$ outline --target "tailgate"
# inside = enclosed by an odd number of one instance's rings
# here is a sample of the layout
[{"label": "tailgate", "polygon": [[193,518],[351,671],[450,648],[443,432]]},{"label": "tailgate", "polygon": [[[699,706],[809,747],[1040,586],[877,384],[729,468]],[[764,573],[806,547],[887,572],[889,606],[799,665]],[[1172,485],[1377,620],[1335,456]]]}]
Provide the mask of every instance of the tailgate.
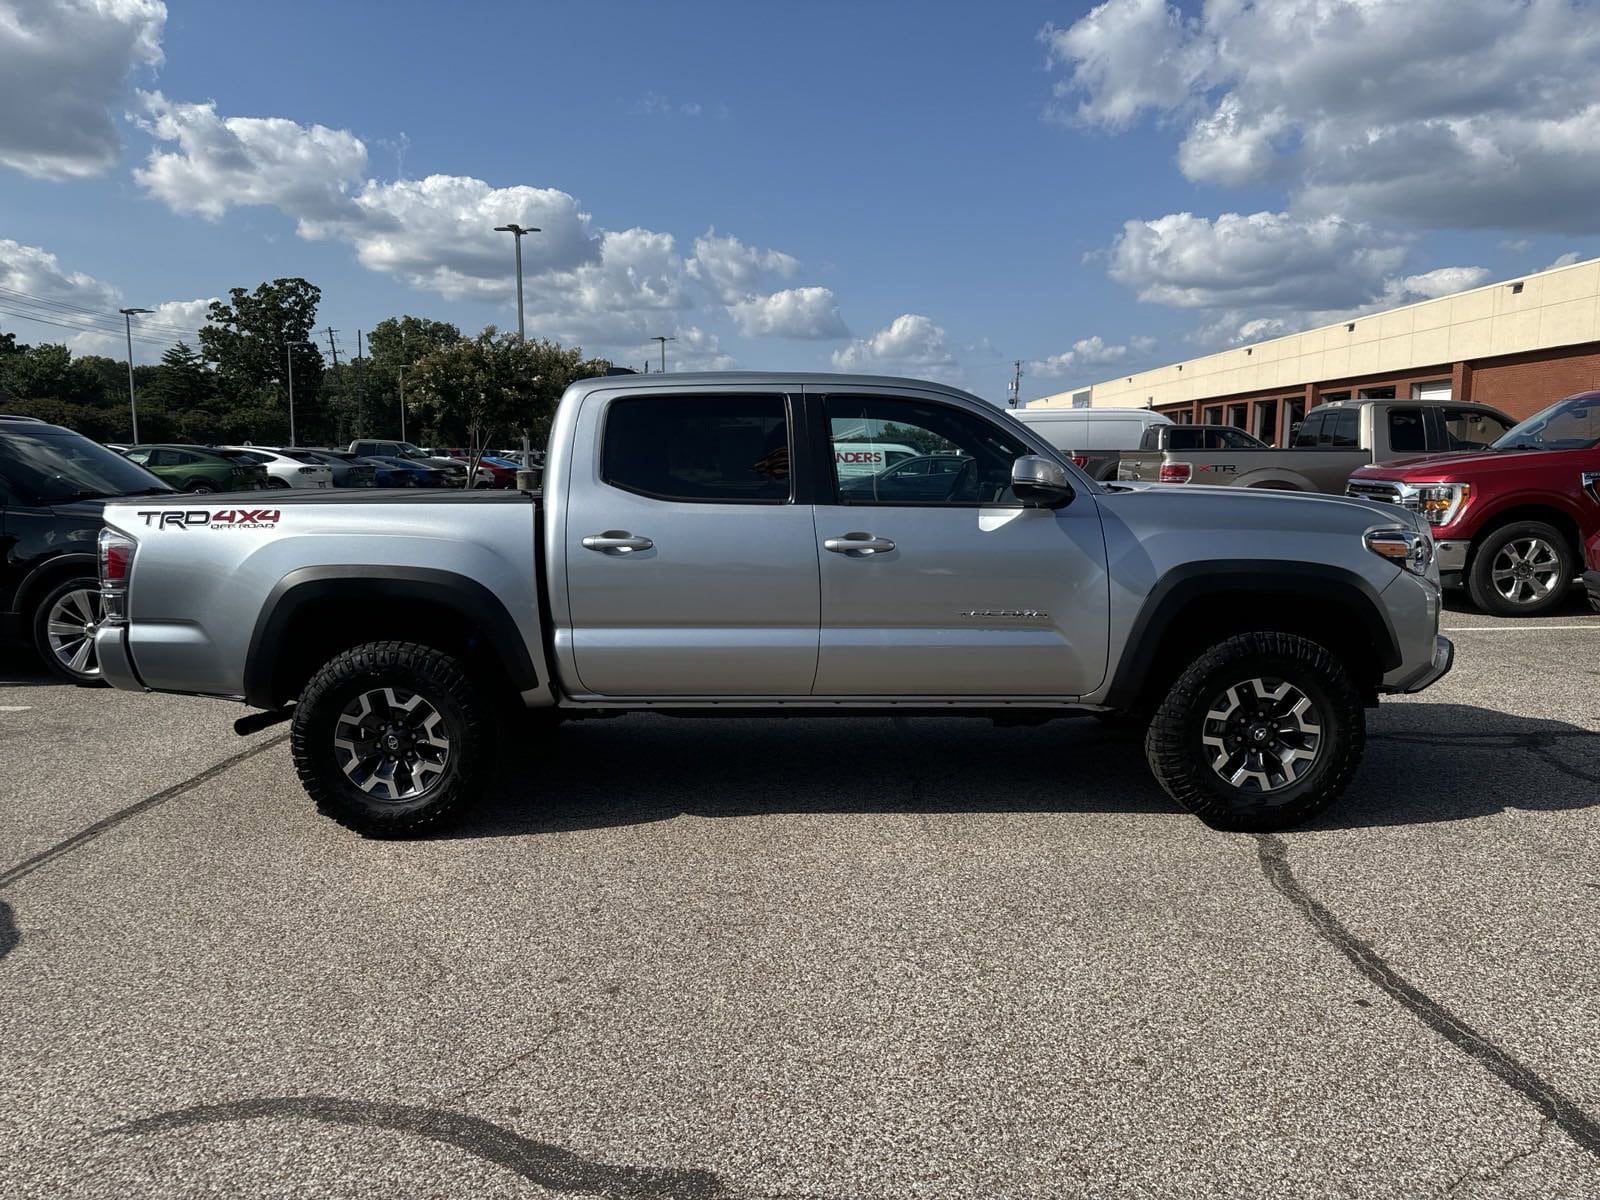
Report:
[{"label": "tailgate", "polygon": [[1167,456],[1159,451],[1129,451],[1123,453],[1119,462],[1117,476],[1118,480],[1158,482],[1160,469]]}]

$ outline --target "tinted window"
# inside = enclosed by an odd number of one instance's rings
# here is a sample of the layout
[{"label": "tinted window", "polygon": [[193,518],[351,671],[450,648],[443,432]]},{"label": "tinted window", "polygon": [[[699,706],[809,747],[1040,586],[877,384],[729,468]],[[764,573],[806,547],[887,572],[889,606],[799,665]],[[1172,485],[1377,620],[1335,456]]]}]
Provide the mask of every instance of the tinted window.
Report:
[{"label": "tinted window", "polygon": [[1541,450],[1590,448],[1600,443],[1600,407],[1588,395],[1559,402],[1520,423],[1495,442],[1495,449],[1520,449]]},{"label": "tinted window", "polygon": [[1317,444],[1327,418],[1328,413],[1314,412],[1305,418],[1295,435],[1292,443],[1294,447],[1313,447]]},{"label": "tinted window", "polygon": [[1500,418],[1490,413],[1465,409],[1445,408],[1438,410],[1444,440],[1441,450],[1470,450],[1488,446],[1505,433],[1509,428]]},{"label": "tinted window", "polygon": [[1388,416],[1390,446],[1393,451],[1404,453],[1423,453],[1427,450],[1423,413],[1421,409],[1396,408],[1390,410]]},{"label": "tinted window", "polygon": [[1357,448],[1359,444],[1359,412],[1353,409],[1337,412],[1328,423],[1326,438],[1326,444],[1339,448]]},{"label": "tinted window", "polygon": [[168,486],[132,461],[78,434],[62,430],[28,432],[12,431],[0,436],[0,473],[9,491],[25,503],[44,504],[133,493],[171,490]]},{"label": "tinted window", "polygon": [[710,502],[781,503],[790,497],[790,442],[784,399],[780,395],[700,397],[688,396],[641,397],[614,401],[606,411],[601,474],[606,483],[631,492],[667,500]]},{"label": "tinted window", "polygon": [[1237,449],[1256,448],[1262,445],[1261,441],[1252,435],[1240,429],[1224,429],[1219,431],[1220,448],[1231,449]]},{"label": "tinted window", "polygon": [[1014,506],[1018,503],[1009,488],[1013,462],[1029,452],[1024,444],[1010,436],[996,423],[954,406],[907,399],[848,397],[826,397],[824,404],[834,447],[883,444],[910,445],[935,458],[935,470],[919,475],[890,471],[855,474],[844,468],[855,465],[835,462],[835,493],[842,504]]}]

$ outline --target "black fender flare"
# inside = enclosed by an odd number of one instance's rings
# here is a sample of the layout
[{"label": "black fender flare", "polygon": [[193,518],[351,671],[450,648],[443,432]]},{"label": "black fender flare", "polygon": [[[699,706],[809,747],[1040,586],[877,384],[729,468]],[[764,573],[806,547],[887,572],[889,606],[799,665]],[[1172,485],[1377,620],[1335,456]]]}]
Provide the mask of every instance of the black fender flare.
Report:
[{"label": "black fender flare", "polygon": [[270,591],[253,628],[242,681],[246,702],[260,708],[274,708],[284,699],[274,695],[275,672],[288,630],[305,609],[328,600],[369,600],[379,603],[401,600],[423,601],[454,612],[473,624],[495,651],[510,680],[519,692],[539,687],[539,676],[526,642],[504,604],[485,585],[458,573],[432,568],[381,565],[351,566],[324,565],[303,567],[287,573]]},{"label": "black fender flare", "polygon": [[1333,602],[1346,612],[1375,648],[1380,665],[1385,673],[1401,665],[1403,658],[1397,636],[1376,588],[1356,572],[1326,563],[1272,560],[1220,560],[1177,566],[1162,576],[1146,597],[1128,635],[1104,702],[1116,708],[1135,704],[1156,665],[1156,654],[1171,628],[1193,602],[1221,594]]}]

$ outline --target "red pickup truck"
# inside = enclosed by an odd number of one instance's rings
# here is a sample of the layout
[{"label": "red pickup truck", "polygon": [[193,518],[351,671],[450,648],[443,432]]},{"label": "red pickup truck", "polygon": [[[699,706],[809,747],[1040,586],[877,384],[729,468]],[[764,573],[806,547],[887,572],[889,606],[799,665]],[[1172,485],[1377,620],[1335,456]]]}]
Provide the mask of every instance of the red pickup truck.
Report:
[{"label": "red pickup truck", "polygon": [[1465,584],[1474,603],[1487,612],[1507,616],[1540,616],[1561,604],[1580,573],[1591,605],[1600,611],[1600,393],[1597,389],[1565,398],[1510,429],[1484,450],[1473,453],[1393,461],[1356,470],[1350,479],[1345,493],[1358,498],[1396,503],[1423,514],[1433,528],[1439,568],[1445,586]]}]

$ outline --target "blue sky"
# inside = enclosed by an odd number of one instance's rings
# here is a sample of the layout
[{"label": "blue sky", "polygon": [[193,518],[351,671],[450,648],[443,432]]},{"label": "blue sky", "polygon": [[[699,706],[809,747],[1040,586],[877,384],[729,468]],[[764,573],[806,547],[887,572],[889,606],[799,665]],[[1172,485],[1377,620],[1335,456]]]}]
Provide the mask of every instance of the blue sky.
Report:
[{"label": "blue sky", "polygon": [[205,299],[284,274],[317,282],[345,354],[359,329],[402,311],[454,320],[465,329],[515,325],[510,240],[487,229],[503,220],[553,224],[543,248],[528,241],[530,329],[636,364],[654,333],[677,334],[668,364],[893,371],[953,379],[999,401],[1018,357],[1024,359],[1024,398],[1357,311],[1439,294],[1596,252],[1596,14],[1577,0],[1427,0],[1171,6],[1155,0],[1086,4],[972,3],[194,4],[131,0],[1,0],[0,69],[0,329],[110,353],[108,340],[16,318],[158,304],[141,355],[197,320]]}]

